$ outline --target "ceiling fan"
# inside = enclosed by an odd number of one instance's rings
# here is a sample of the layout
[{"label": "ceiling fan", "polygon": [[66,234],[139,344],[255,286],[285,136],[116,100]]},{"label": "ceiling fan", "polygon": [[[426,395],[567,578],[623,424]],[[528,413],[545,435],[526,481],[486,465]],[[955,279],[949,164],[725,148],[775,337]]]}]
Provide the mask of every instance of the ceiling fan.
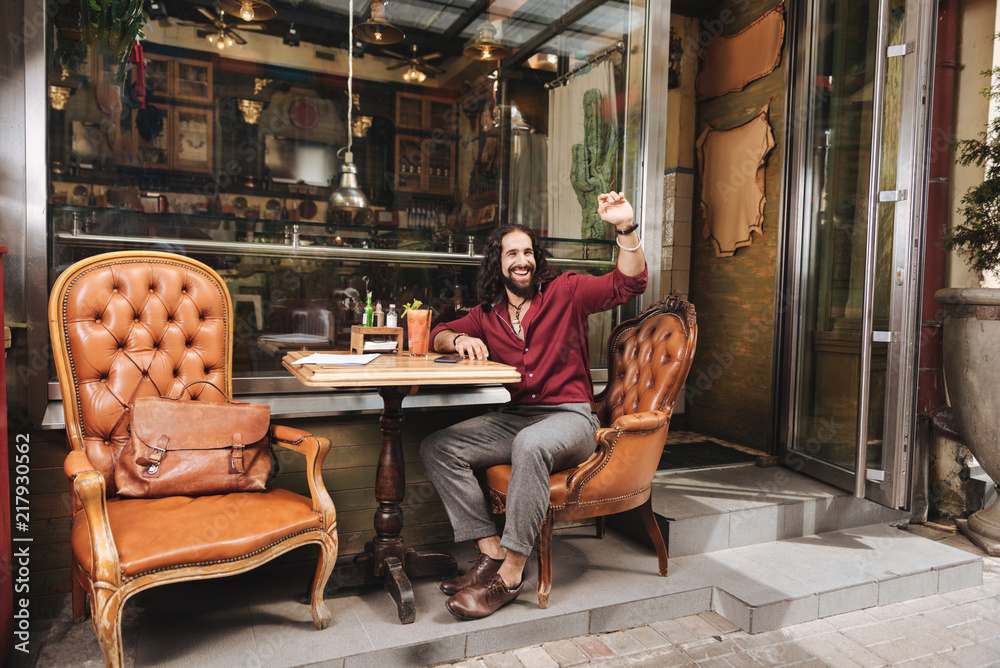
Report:
[{"label": "ceiling fan", "polygon": [[212,44],[222,50],[235,44],[244,45],[247,41],[237,32],[242,30],[253,31],[259,31],[264,29],[263,25],[256,23],[248,23],[239,25],[226,23],[221,9],[215,14],[204,7],[199,6],[195,8],[209,21],[208,26],[204,23],[195,23],[179,22],[180,26],[195,27],[201,29],[198,36],[203,36]]},{"label": "ceiling fan", "polygon": [[386,49],[383,50],[383,54],[401,61],[388,67],[390,71],[406,67],[410,67],[403,75],[403,79],[410,83],[419,83],[425,80],[428,76],[432,78],[437,74],[446,72],[445,70],[426,61],[442,58],[445,54],[435,52],[424,55],[418,55],[418,47],[415,43],[411,48],[411,56],[405,56]]}]

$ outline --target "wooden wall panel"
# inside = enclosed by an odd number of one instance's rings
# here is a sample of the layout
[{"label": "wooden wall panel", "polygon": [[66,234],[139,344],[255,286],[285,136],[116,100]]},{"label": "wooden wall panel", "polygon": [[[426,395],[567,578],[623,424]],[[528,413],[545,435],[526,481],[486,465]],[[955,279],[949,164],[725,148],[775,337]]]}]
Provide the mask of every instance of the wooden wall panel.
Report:
[{"label": "wooden wall panel", "polygon": [[[688,427],[699,432],[729,439],[754,448],[770,449],[770,428],[774,323],[781,177],[785,148],[783,140],[788,50],[786,37],[780,65],[770,74],[749,84],[742,90],[697,103],[698,135],[708,125],[721,130],[745,123],[766,105],[776,145],[765,162],[765,202],[763,234],[755,235],[751,246],[738,250],[733,258],[717,258],[712,246],[701,237],[705,220],[698,204],[703,184],[697,174],[691,265],[690,296],[698,311],[699,341],[686,392],[686,414]],[[735,17],[725,28],[725,34],[735,34],[778,3],[773,0],[724,2],[706,21]]]}]

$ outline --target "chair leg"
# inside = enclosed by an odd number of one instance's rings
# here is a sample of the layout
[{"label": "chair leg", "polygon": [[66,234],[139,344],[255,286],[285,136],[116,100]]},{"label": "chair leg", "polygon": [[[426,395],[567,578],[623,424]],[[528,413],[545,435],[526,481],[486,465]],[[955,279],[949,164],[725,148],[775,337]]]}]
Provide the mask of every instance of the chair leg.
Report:
[{"label": "chair leg", "polygon": [[605,535],[606,523],[606,516],[601,515],[596,518],[596,537],[599,539],[603,539]]},{"label": "chair leg", "polygon": [[553,529],[553,519],[551,510],[549,510],[544,519],[539,533],[538,550],[538,578],[537,593],[540,608],[547,609],[552,579],[552,558],[551,553]]},{"label": "chair leg", "polygon": [[662,576],[668,576],[668,553],[658,524],[652,509],[651,499],[647,499],[645,503],[640,506],[640,511],[644,526],[653,543],[657,553],[659,564],[659,574]]},{"label": "chair leg", "polygon": [[73,618],[75,623],[79,623],[85,620],[87,615],[87,593],[80,580],[75,560],[71,568],[72,592],[72,604]]},{"label": "chair leg", "polygon": [[121,616],[124,606],[120,590],[109,593],[107,589],[95,586],[91,598],[91,612],[96,634],[104,657],[107,668],[122,668],[124,661],[121,631]]},{"label": "chair leg", "polygon": [[336,561],[338,550],[336,538],[324,536],[324,541],[319,544],[319,556],[311,593],[311,612],[316,628],[321,631],[329,626],[332,616],[324,600],[324,593],[326,585],[333,571]]}]

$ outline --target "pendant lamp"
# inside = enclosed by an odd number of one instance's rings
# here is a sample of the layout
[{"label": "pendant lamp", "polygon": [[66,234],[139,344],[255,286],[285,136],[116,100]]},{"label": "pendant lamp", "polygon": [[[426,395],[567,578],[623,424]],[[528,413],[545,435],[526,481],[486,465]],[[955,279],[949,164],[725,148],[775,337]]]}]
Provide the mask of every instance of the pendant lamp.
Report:
[{"label": "pendant lamp", "polygon": [[477,34],[475,38],[466,44],[463,50],[463,54],[470,59],[486,61],[503,59],[512,54],[510,50],[496,39],[497,30],[493,23],[486,21],[477,28]]},{"label": "pendant lamp", "polygon": [[246,21],[265,21],[275,17],[277,12],[264,0],[218,0],[218,5],[221,10],[233,16],[238,17]]},{"label": "pendant lamp", "polygon": [[348,142],[346,148],[340,150],[345,151],[339,179],[339,184],[329,199],[329,203],[332,209],[340,211],[355,212],[368,209],[368,202],[366,197],[359,187],[356,168],[353,164],[353,155],[351,151],[353,132],[352,116],[353,100],[353,48],[354,44],[353,33],[354,0],[350,0],[349,4],[348,43],[348,62],[349,68],[347,84],[348,109],[347,114],[347,130]]},{"label": "pendant lamp", "polygon": [[368,43],[377,44],[394,44],[403,40],[404,34],[402,30],[388,22],[385,16],[385,1],[373,0],[371,4],[371,16],[369,20],[355,26],[361,40]]}]

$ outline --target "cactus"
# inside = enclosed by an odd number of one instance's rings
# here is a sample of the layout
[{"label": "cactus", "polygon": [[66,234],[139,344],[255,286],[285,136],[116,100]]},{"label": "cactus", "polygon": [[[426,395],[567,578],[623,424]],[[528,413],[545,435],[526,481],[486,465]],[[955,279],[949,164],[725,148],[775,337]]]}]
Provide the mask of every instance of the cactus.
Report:
[{"label": "cactus", "polygon": [[572,146],[572,161],[571,182],[582,209],[581,239],[599,239],[605,237],[605,225],[598,213],[597,194],[610,191],[616,180],[619,142],[616,128],[604,120],[602,115],[603,99],[601,91],[595,88],[585,92],[583,101],[585,117],[585,143]]}]

